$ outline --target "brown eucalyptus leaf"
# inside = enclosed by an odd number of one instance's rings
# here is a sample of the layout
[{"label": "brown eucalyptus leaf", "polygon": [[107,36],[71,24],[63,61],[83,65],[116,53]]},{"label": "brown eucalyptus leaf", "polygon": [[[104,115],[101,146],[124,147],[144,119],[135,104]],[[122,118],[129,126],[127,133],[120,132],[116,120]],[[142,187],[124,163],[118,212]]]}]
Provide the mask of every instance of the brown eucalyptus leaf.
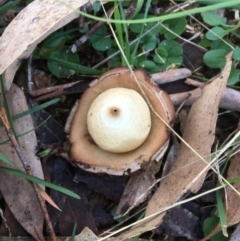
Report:
[{"label": "brown eucalyptus leaf", "polygon": [[[149,202],[146,211],[146,217],[150,217],[140,223],[128,231],[127,231],[118,237],[122,240],[133,237],[139,234],[155,228],[162,222],[165,212],[160,213],[152,217],[150,216],[174,204],[182,195],[188,191],[197,192],[203,183],[207,170],[205,170],[199,177],[199,173],[205,168],[207,164],[201,160],[199,158],[192,150],[183,143],[181,143],[178,155],[170,171],[170,173],[164,180]],[[226,85],[231,68],[232,61],[231,60],[231,53],[226,56],[227,62],[221,74],[211,83],[203,87],[203,95],[195,102],[193,104],[189,114],[183,134],[183,139],[208,162],[210,161],[211,147],[213,143],[216,123],[218,115],[218,108],[221,97]]]},{"label": "brown eucalyptus leaf", "polygon": [[[74,240],[77,241],[81,241],[85,240],[92,241],[97,241],[100,239],[87,227],[85,227],[80,234],[75,236]],[[69,241],[71,240],[70,236],[69,238],[65,239],[65,241]]]},{"label": "brown eucalyptus leaf", "polygon": [[[227,186],[226,189],[227,202],[227,206],[225,208],[226,215],[227,221],[227,226],[231,226],[236,224],[240,222],[240,204],[239,206],[240,201],[240,197],[231,187]],[[231,179],[238,178],[240,177],[240,154],[239,152],[231,158],[230,165],[228,170],[228,174],[227,179]],[[238,182],[233,184],[234,188],[239,192],[240,192],[240,183]]]},{"label": "brown eucalyptus leaf", "polygon": [[165,163],[163,167],[162,174],[162,178],[160,179],[164,179],[165,176],[167,176],[177,156],[179,148],[179,143],[176,136],[175,135],[171,135],[171,137],[172,141],[171,146],[168,152]]},{"label": "brown eucalyptus leaf", "polygon": [[[163,222],[156,230],[157,233],[160,234],[164,231],[165,235],[169,237],[169,240],[173,239],[178,239],[178,237],[184,237],[188,239],[186,240],[196,241],[198,236],[196,231],[198,228],[200,219],[192,212],[186,208],[183,208],[185,207],[178,205],[180,206],[175,207],[168,211],[163,220]],[[194,211],[194,207],[192,204],[192,208]]]},{"label": "brown eucalyptus leaf", "polygon": [[146,165],[146,168],[142,168],[142,169],[132,174],[131,175],[125,188],[119,203],[114,217],[115,219],[119,218],[123,216],[132,209],[147,199],[148,196],[151,192],[152,187],[155,183],[155,176],[154,176],[159,170],[161,163],[162,162],[158,162],[152,161]]},{"label": "brown eucalyptus leaf", "polygon": [[[73,182],[73,176],[70,170],[66,169],[64,172],[62,182],[63,180],[62,186],[74,192],[79,195],[81,199],[77,199],[67,196],[67,197],[59,217],[57,226],[62,236],[70,236],[75,224],[76,226],[76,234],[80,233],[86,226],[90,228],[93,232],[97,234],[97,229],[95,220],[92,211],[90,204],[85,194],[86,193],[85,184],[78,184]],[[63,194],[58,195],[62,196]]]},{"label": "brown eucalyptus leaf", "polygon": [[78,9],[88,1],[86,0],[68,0],[67,2],[63,1],[49,0],[35,0],[22,10],[6,28],[0,39],[0,74],[4,74],[5,87],[7,91],[11,86],[14,75],[19,66],[19,61],[28,57],[33,51],[38,44],[50,34],[68,23],[79,16],[78,12],[74,9]]},{"label": "brown eucalyptus leaf", "polygon": [[[22,178],[17,177],[4,171],[1,171],[0,180],[0,189],[11,211],[17,220],[33,237],[37,239],[42,236],[43,220],[43,215],[37,198],[31,183]],[[35,149],[37,145],[37,142],[31,117],[29,115],[14,121],[15,129],[18,135],[25,133],[28,133],[19,137],[19,143],[22,153],[30,165],[33,172],[33,175],[43,179],[43,174],[39,158],[35,156]],[[13,83],[8,93],[8,103],[10,111],[13,116],[27,110],[28,106],[23,91],[14,84]],[[20,170],[24,171],[23,166],[10,142],[0,145],[0,152],[7,156]],[[0,141],[1,143],[7,140],[7,136],[4,127],[0,127]],[[0,165],[6,166],[8,165],[0,161]]]},{"label": "brown eucalyptus leaf", "polygon": [[7,204],[4,210],[3,216],[5,220],[2,219],[2,221],[0,227],[0,237],[5,236],[10,236],[10,234],[13,236],[28,236],[28,234],[26,230],[22,228],[22,227],[17,221],[11,212]]}]

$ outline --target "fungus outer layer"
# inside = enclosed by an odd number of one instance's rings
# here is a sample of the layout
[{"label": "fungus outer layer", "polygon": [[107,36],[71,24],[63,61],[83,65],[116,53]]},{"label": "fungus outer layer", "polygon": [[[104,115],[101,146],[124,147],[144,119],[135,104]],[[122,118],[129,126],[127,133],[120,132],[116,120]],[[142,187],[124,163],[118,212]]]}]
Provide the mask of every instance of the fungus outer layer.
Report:
[{"label": "fungus outer layer", "polygon": [[146,102],[140,94],[134,90],[125,88],[112,88],[101,93],[92,103],[88,112],[87,121],[87,126],[89,133],[97,145],[103,150],[115,153],[122,153],[134,150],[144,142],[150,132],[151,124],[151,117],[149,108]]},{"label": "fungus outer layer", "polygon": [[[77,164],[80,167],[88,171],[100,173],[103,172],[114,175],[121,175],[124,173],[128,174],[137,170],[140,169],[142,164],[154,160],[159,161],[163,155],[168,145],[169,137],[169,130],[154,112],[150,108],[151,118],[151,129],[145,141],[138,147],[134,150],[122,153],[115,153],[103,150],[95,143],[88,130],[87,125],[87,118],[88,112],[92,103],[100,94],[109,89],[118,87],[123,88],[132,89],[136,91],[144,97],[138,85],[135,81],[129,69],[125,68],[117,68],[107,72],[98,78],[97,84],[86,90],[81,99],[77,110],[73,120],[69,138],[71,143],[70,156],[71,160]],[[170,124],[174,117],[174,108],[167,94],[156,86],[152,84],[150,78],[141,70],[135,70],[134,73],[141,87],[157,114],[160,115],[163,120]]]}]

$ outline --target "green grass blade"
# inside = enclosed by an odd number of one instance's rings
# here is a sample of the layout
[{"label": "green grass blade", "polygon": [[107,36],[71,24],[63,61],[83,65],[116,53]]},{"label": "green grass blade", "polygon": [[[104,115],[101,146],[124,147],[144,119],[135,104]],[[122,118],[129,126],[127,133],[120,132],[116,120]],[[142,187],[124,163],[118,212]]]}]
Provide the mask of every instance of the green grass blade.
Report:
[{"label": "green grass blade", "polygon": [[[141,37],[143,35],[144,25],[142,25],[142,27],[141,32],[139,36],[140,36],[138,39],[137,44],[136,44],[134,49],[132,53],[131,54],[131,63],[133,63],[135,58],[136,58],[137,54],[137,52],[140,42]],[[144,18],[142,19],[146,19],[147,17],[148,12],[151,5],[149,4],[151,4],[151,0],[148,0],[146,4],[145,12],[144,13]]]},{"label": "green grass blade", "polygon": [[234,6],[239,5],[239,0],[230,0],[219,3],[217,3],[212,5],[201,7],[196,8],[188,10],[175,13],[173,13],[157,17],[152,17],[147,19],[127,20],[103,19],[105,18],[103,18],[94,16],[78,10],[73,8],[70,4],[67,4],[67,3],[60,0],[55,0],[57,1],[71,9],[72,9],[84,16],[94,20],[99,21],[110,23],[119,23],[126,24],[141,23],[145,23],[161,21],[177,18],[199,13],[206,11],[209,11],[222,8],[230,7]]},{"label": "green grass blade", "polygon": [[227,231],[227,226],[226,217],[224,209],[224,206],[220,190],[217,190],[216,193],[217,207],[219,216],[222,229],[223,235],[225,235]]},{"label": "green grass blade", "polygon": [[79,195],[67,189],[57,185],[44,180],[34,176],[28,174],[18,170],[1,166],[0,165],[0,169],[17,176],[36,183],[40,185],[42,185],[50,188],[60,192],[71,197],[78,199],[80,199]]},{"label": "green grass blade", "polygon": [[21,0],[16,0],[14,1],[10,1],[6,2],[3,6],[0,7],[0,15],[4,14],[5,13],[9,10],[15,7]]},{"label": "green grass blade", "polygon": [[79,73],[93,75],[97,75],[102,74],[102,71],[94,69],[77,64],[68,62],[66,61],[51,57],[43,57],[38,55],[34,55],[34,57],[38,57],[37,58],[50,60],[54,62],[58,63],[71,69]]},{"label": "green grass blade", "polygon": [[39,105],[32,108],[28,110],[14,116],[13,115],[13,120],[16,120],[30,114],[32,114],[40,110],[45,108],[58,102],[59,102],[60,98],[55,98],[51,100]]},{"label": "green grass blade", "polygon": [[[47,107],[56,103],[60,100],[60,98],[56,98],[54,99],[53,99],[44,103],[34,107],[28,110],[16,115],[11,118],[14,120],[16,120],[25,116],[29,114],[32,114],[38,111]],[[2,123],[0,123],[0,128],[2,125]]]},{"label": "green grass blade", "polygon": [[16,169],[18,169],[16,165],[10,160],[2,153],[0,151],[0,160],[12,167]]},{"label": "green grass blade", "polygon": [[5,90],[4,83],[2,76],[1,74],[0,79],[1,91],[3,98],[4,106],[6,113],[7,117],[11,130],[13,133],[18,143],[18,140],[16,132],[14,126],[12,117],[9,109],[8,102]]},{"label": "green grass blade", "polygon": [[144,1],[145,0],[138,0],[137,3],[135,11],[133,16],[131,17],[133,18],[139,13],[143,5]]},{"label": "green grass blade", "polygon": [[[124,54],[125,53],[127,59],[130,59],[130,45],[129,40],[128,29],[127,24],[123,24],[124,35],[125,37],[125,43],[123,47],[122,45],[123,50],[125,46]],[[121,3],[120,1],[119,6],[122,19],[126,20],[125,19],[125,15],[124,10],[122,5],[122,1]],[[124,59],[124,63],[125,63],[125,59],[122,56],[121,54],[121,58],[123,58]],[[124,65],[127,66],[127,65],[128,64]]]},{"label": "green grass blade", "polygon": [[[118,39],[119,42],[121,47],[123,48],[124,46],[123,35],[123,31],[122,24],[118,24],[116,23],[115,25],[117,33]],[[121,19],[121,17],[118,5],[117,0],[115,0],[114,5],[114,19]],[[121,62],[122,66],[126,66],[126,64],[124,59],[121,55]]]},{"label": "green grass blade", "polygon": [[75,222],[74,226],[71,237],[70,236],[70,241],[74,241],[75,239],[77,229],[77,225]]},{"label": "green grass blade", "polygon": [[232,179],[227,179],[228,182],[232,184],[233,183],[234,184],[235,183],[239,183],[240,182],[240,178],[230,178]]}]

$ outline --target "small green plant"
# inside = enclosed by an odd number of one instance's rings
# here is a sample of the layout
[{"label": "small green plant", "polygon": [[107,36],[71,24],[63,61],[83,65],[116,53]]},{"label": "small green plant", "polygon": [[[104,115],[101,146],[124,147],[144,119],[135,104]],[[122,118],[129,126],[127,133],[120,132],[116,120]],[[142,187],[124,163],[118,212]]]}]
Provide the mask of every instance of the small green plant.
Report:
[{"label": "small green plant", "polygon": [[77,53],[72,53],[69,48],[70,43],[78,36],[83,32],[85,32],[88,28],[88,23],[85,23],[84,28],[80,30],[74,26],[69,26],[69,30],[65,31],[62,29],[52,34],[47,38],[43,42],[40,48],[37,48],[34,56],[41,59],[46,59],[48,68],[50,72],[54,75],[59,78],[66,78],[71,76],[77,73],[88,74],[101,74],[102,72],[98,70],[95,70],[91,68],[80,65],[79,57]]},{"label": "small green plant", "polygon": [[[107,19],[101,18],[102,21],[111,22],[117,37],[116,40],[107,24],[104,24],[90,36],[89,42],[94,49],[110,57],[110,61],[108,61],[108,68],[113,68],[117,66],[127,66],[126,59],[132,67],[139,68],[143,68],[150,73],[162,71],[171,68],[177,68],[182,64],[183,58],[183,52],[181,44],[175,39],[186,30],[187,18],[185,13],[181,12],[173,14],[171,13],[158,17],[149,14],[149,9],[152,1],[137,1],[135,12],[129,19],[126,19],[125,12],[130,3],[115,0],[113,3],[113,12],[111,16],[111,20]],[[93,69],[80,65],[81,60],[79,56],[70,52],[69,47],[75,39],[82,36],[88,29],[91,24],[100,19],[97,15],[102,14],[100,1],[95,1],[92,7],[92,14],[81,13],[89,18],[84,22],[84,28],[79,29],[75,21],[66,28],[58,31],[49,36],[43,43],[36,56],[46,59],[49,71],[57,77],[69,77],[75,73],[90,74],[101,74],[102,71]],[[211,68],[222,68],[225,64],[225,57],[228,52],[234,50],[233,57],[234,60],[230,77],[228,83],[229,87],[235,85],[239,82],[240,69],[236,68],[238,62],[240,58],[240,51],[238,47],[234,49],[234,45],[229,39],[229,34],[239,39],[239,35],[235,32],[239,25],[228,25],[226,18],[222,17],[210,9],[214,9],[213,5],[203,6],[203,8],[211,11],[202,11],[201,15],[204,22],[210,29],[206,32],[204,38],[198,43],[209,50],[204,57],[204,63]],[[121,54],[113,54],[118,51],[120,45],[126,58]],[[196,9],[190,9],[189,14],[194,13]],[[208,4],[210,2],[198,1],[203,4]],[[165,20],[159,23],[159,19]],[[176,15],[175,19],[170,17]]]},{"label": "small green plant", "polygon": [[20,0],[16,0],[12,1],[8,1],[3,5],[0,7],[0,15],[1,15],[5,14],[8,10],[12,10],[13,9],[19,4]]},{"label": "small green plant", "polygon": [[236,68],[237,63],[240,59],[240,50],[238,46],[234,48],[234,44],[228,39],[229,34],[233,35],[234,37],[239,39],[240,37],[236,32],[240,25],[228,25],[226,18],[219,15],[212,11],[211,11],[201,13],[203,21],[211,28],[205,33],[205,40],[207,41],[202,41],[204,47],[209,47],[210,49],[204,56],[204,62],[208,67],[213,68],[223,68],[226,62],[225,58],[226,54],[233,50],[233,63],[229,80],[227,85],[232,86],[239,82],[240,69]]},{"label": "small green plant", "polygon": [[[175,68],[181,65],[183,60],[183,51],[181,45],[177,42],[174,39],[186,29],[186,20],[184,16],[182,18],[167,20],[163,22],[161,26],[154,22],[143,24],[143,23],[126,25],[122,28],[116,27],[118,36],[122,36],[123,32],[126,44],[125,46],[124,44],[123,38],[120,38],[119,42],[129,62],[133,67],[146,69],[148,72],[152,73],[168,69],[169,68]],[[108,56],[111,56],[117,49],[117,45],[111,36],[110,32],[107,31],[107,27],[103,26],[91,36],[90,40],[94,49],[98,51],[106,51]],[[113,57],[109,63],[110,67],[114,67],[123,63],[120,56],[118,55]],[[136,15],[134,19],[144,19],[144,14],[142,13]],[[130,47],[129,44],[131,41],[135,41]],[[147,18],[151,18],[151,15],[147,15]],[[163,39],[162,40],[158,45],[159,39]],[[169,28],[171,28],[171,32],[169,32]]]},{"label": "small green plant", "polygon": [[79,63],[79,59],[77,53],[72,53],[67,47],[63,46],[59,48],[58,47],[57,51],[52,52],[49,56],[49,58],[47,62],[48,68],[54,75],[60,78],[63,77],[68,77],[77,73],[76,72],[74,69],[69,68],[69,66],[63,64],[58,62],[53,61],[53,59],[58,59],[63,60],[70,63],[77,64]]},{"label": "small green plant", "polygon": [[111,48],[113,42],[111,37],[107,35],[107,27],[104,25],[103,25],[89,38],[91,39],[89,39],[92,44],[93,48],[97,50],[98,51],[105,51]]},{"label": "small green plant", "polygon": [[[204,236],[206,236],[211,233],[219,222],[219,218],[212,213],[211,217],[209,217],[204,220],[203,227]],[[218,233],[211,238],[210,241],[227,241],[228,239],[228,237],[226,237],[221,233],[223,232],[220,232]]]}]

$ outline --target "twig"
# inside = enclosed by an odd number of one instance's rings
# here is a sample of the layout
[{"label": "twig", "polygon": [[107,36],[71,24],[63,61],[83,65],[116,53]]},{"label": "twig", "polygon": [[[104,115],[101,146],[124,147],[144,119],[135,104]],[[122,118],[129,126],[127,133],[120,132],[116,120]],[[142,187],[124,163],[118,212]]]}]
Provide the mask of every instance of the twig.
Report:
[{"label": "twig", "polygon": [[154,83],[159,84],[163,84],[171,82],[182,79],[184,79],[190,76],[191,75],[191,71],[189,69],[185,68],[180,68],[182,69],[175,69],[162,72],[156,73],[151,75],[151,77]]},{"label": "twig", "polygon": [[[102,22],[98,21],[97,23],[96,21],[96,25],[95,23],[92,28],[87,31],[80,39],[77,39],[71,47],[72,48],[70,48],[73,53],[78,52],[83,44],[88,40],[91,35],[95,32],[103,25],[104,25],[104,22]],[[108,10],[108,14],[111,14],[113,10],[113,8],[111,8]]]},{"label": "twig", "polygon": [[[236,111],[240,111],[240,92],[236,90],[230,88],[226,88],[224,92],[220,101],[219,108],[227,109]],[[190,106],[188,105],[193,105],[191,104],[202,95],[202,88],[200,87],[190,91],[182,93],[172,94],[171,93],[170,98],[171,100],[175,106],[179,105],[186,99],[187,99],[184,104],[185,105]]]},{"label": "twig", "polygon": [[[228,109],[238,111],[240,111],[240,92],[234,89],[227,87],[223,93],[220,103],[219,107],[224,109]],[[201,87],[205,85],[206,84],[199,81],[189,78],[187,78],[185,82],[187,84],[192,85],[197,87]]]},{"label": "twig", "polygon": [[205,83],[199,81],[189,78],[188,77],[185,81],[186,84],[195,86],[196,87],[200,87],[204,85]]},{"label": "twig", "polygon": [[[83,28],[84,27],[85,15],[84,17],[81,13],[80,15],[79,22],[79,28]],[[81,11],[85,12],[86,13],[88,8],[91,6],[90,2],[88,2],[81,7]]]},{"label": "twig", "polygon": [[173,105],[177,106],[182,104],[184,101],[184,105],[188,106],[190,105],[199,98],[202,94],[202,90],[201,88],[197,88],[191,91],[180,93],[173,94],[169,95],[171,100],[173,104]]},{"label": "twig", "polygon": [[79,93],[83,92],[88,88],[88,84],[80,80],[81,81],[76,81],[71,83],[55,86],[39,89],[31,91],[29,91],[29,93],[34,99],[34,101],[38,101],[47,99],[52,98],[59,97],[57,96],[67,95],[75,93]]}]

